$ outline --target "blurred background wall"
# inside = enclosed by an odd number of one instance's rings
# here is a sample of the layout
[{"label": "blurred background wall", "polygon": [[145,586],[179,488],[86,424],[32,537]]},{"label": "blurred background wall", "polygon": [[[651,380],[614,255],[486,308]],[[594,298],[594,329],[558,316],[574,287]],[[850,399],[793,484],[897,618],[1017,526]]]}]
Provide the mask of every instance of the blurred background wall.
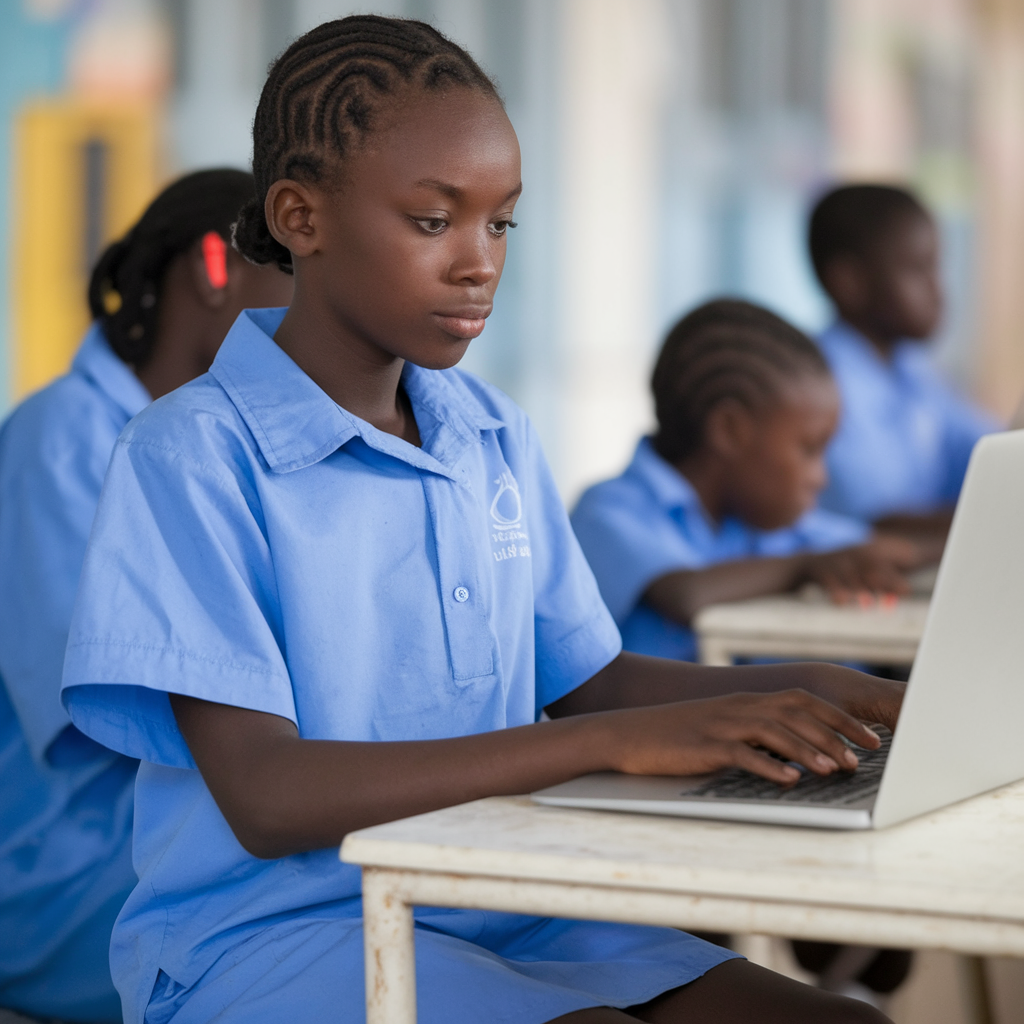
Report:
[{"label": "blurred background wall", "polygon": [[[804,256],[805,214],[817,193],[835,180],[872,178],[913,183],[933,206],[942,224],[950,307],[938,348],[949,373],[1002,415],[1010,415],[1024,383],[1024,0],[390,0],[363,5],[341,0],[0,0],[0,382],[0,403],[7,404],[65,364],[85,315],[74,295],[97,237],[115,234],[134,217],[159,181],[199,166],[249,163],[249,127],[267,65],[292,37],[322,20],[366,9],[423,18],[466,45],[498,79],[523,146],[525,191],[496,312],[465,363],[511,393],[535,418],[568,501],[588,482],[619,470],[650,419],[646,377],[663,330],[689,306],[711,295],[731,292],[766,303],[811,331],[824,327],[830,314]],[[152,129],[132,155],[109,124]],[[65,148],[31,149],[41,122]],[[53,310],[70,303],[62,321]]]}]

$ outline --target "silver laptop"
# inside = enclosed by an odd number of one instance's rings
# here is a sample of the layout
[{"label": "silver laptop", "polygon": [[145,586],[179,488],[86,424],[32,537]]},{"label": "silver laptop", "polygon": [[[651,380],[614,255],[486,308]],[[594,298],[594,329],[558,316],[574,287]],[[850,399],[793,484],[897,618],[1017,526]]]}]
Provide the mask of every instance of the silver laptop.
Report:
[{"label": "silver laptop", "polygon": [[534,801],[549,805],[841,829],[882,828],[1024,778],[1024,429],[983,438],[975,447],[935,585],[933,597],[896,735],[882,731],[883,747],[876,752],[858,751],[861,763],[857,771],[820,778],[809,773],[789,789],[737,769],[699,777],[648,777],[606,773],[590,775],[532,794]]}]

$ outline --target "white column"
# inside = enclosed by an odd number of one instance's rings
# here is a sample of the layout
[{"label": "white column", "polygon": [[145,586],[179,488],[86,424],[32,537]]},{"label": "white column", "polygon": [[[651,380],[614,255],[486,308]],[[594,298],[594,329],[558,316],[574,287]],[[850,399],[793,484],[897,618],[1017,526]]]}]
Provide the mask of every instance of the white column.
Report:
[{"label": "white column", "polygon": [[637,439],[651,423],[647,383],[657,339],[655,306],[657,285],[659,184],[659,107],[665,84],[667,30],[664,0],[564,0],[562,34],[562,178],[560,184],[562,374],[560,382],[562,441],[556,462],[564,497],[572,503],[583,486],[622,469]]}]

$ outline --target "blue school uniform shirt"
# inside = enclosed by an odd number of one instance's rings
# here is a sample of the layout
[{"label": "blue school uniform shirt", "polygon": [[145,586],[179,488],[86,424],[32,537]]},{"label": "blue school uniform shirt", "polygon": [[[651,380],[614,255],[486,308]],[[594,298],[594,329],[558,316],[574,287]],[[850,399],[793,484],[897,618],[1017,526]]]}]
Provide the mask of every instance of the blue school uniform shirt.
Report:
[{"label": "blue school uniform shirt", "polygon": [[821,334],[818,341],[839,387],[842,405],[839,427],[826,453],[829,481],[819,500],[823,508],[871,521],[896,513],[927,513],[956,503],[972,449],[980,436],[1000,429],[996,420],[957,394],[941,376],[925,344],[908,340],[897,345],[887,362],[862,334],[840,321]]},{"label": "blue school uniform shirt", "polygon": [[759,557],[782,557],[805,551],[827,551],[865,542],[870,531],[863,523],[819,509],[809,511],[790,527],[773,531],[758,530],[731,516],[717,525],[710,520],[692,484],[656,452],[649,438],[640,440],[631,463],[620,476],[589,488],[581,497],[571,517],[572,525],[598,582],[600,592],[621,631],[624,648],[638,653],[694,661],[698,654],[692,629],[665,618],[641,600],[645,591],[657,579],[673,571],[702,569],[722,562]]},{"label": "blue school uniform shirt", "polygon": [[107,464],[119,431],[151,399],[139,381],[112,351],[97,325],[85,337],[68,374],[20,404],[0,430],[0,905],[0,1005],[19,1008],[39,1016],[92,1020],[119,1020],[121,1007],[109,975],[107,950],[112,922],[136,879],[130,863],[133,788],[136,762],[89,741],[72,725],[60,702],[61,673],[76,588]]},{"label": "blue school uniform shirt", "polygon": [[[178,693],[282,716],[309,739],[384,741],[454,737],[531,723],[545,707],[588,679],[618,654],[621,640],[573,536],[534,433],[524,415],[501,393],[466,373],[405,366],[402,379],[418,423],[422,449],[375,428],[335,404],[272,340],[284,311],[248,311],[235,322],[209,373],[157,402],[126,428],[113,455],[84,570],[65,665],[63,698],[74,722],[94,739],[142,760],[136,791],[135,863],[140,879],[115,928],[111,956],[128,1023],[202,1020],[218,1006],[218,1020],[274,1020],[276,1001],[294,1000],[291,1016],[313,1020],[315,1000],[336,999],[338,1019],[362,1019],[362,942],[350,934],[361,913],[359,869],[339,863],[336,847],[267,861],[243,850],[211,797],[176,724],[167,693]],[[450,942],[428,979],[424,1007],[458,998],[449,990],[457,957]],[[275,980],[253,1007],[241,1008],[269,973]],[[444,921],[479,920],[448,910]],[[487,999],[479,979],[468,988]]]}]

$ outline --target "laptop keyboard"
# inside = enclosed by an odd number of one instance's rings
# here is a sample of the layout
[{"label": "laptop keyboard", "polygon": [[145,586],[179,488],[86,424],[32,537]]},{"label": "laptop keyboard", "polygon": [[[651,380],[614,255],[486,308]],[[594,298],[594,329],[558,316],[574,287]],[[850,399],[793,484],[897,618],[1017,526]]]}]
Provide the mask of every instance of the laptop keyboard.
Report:
[{"label": "laptop keyboard", "polygon": [[721,800],[768,800],[836,806],[846,806],[856,803],[877,792],[892,739],[891,733],[882,726],[873,726],[882,741],[878,750],[869,751],[856,748],[860,764],[854,772],[837,772],[827,776],[819,776],[800,768],[804,773],[801,779],[791,786],[785,787],[742,769],[732,769],[724,772],[693,790],[682,793],[682,797]]}]

